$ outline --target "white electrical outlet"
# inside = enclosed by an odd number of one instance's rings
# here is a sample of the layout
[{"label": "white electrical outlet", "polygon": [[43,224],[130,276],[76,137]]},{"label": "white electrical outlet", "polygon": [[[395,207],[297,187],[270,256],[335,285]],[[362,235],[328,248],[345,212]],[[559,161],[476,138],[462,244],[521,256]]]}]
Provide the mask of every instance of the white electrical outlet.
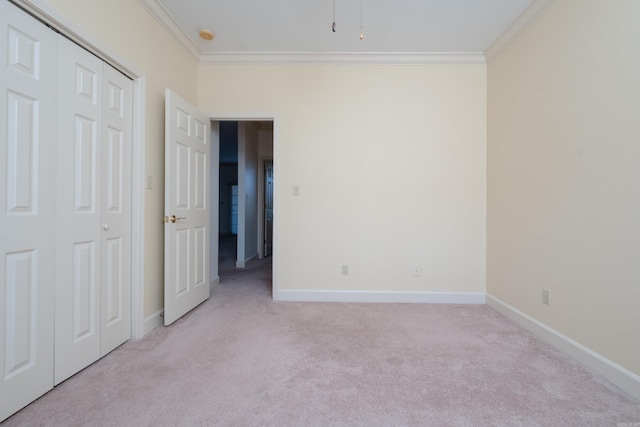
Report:
[{"label": "white electrical outlet", "polygon": [[542,298],[542,300],[543,304],[548,305],[550,305],[550,291],[547,289],[543,289]]},{"label": "white electrical outlet", "polygon": [[349,266],[347,265],[342,265],[341,270],[343,276],[347,276],[349,273]]},{"label": "white electrical outlet", "polygon": [[152,189],[152,175],[146,175],[146,189]]},{"label": "white electrical outlet", "polygon": [[419,266],[415,265],[413,268],[413,275],[417,277],[421,276],[421,270]]}]

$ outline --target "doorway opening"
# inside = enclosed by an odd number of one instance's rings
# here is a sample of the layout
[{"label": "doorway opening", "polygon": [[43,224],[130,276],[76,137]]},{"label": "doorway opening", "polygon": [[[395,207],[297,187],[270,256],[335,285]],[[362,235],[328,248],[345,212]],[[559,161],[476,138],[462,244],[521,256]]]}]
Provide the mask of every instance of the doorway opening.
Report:
[{"label": "doorway opening", "polygon": [[273,185],[275,176],[273,172],[274,144],[274,133],[273,120],[244,120],[242,121],[219,121],[219,177],[218,224],[218,270],[221,277],[227,272],[250,267],[255,262],[270,262],[273,244]]}]

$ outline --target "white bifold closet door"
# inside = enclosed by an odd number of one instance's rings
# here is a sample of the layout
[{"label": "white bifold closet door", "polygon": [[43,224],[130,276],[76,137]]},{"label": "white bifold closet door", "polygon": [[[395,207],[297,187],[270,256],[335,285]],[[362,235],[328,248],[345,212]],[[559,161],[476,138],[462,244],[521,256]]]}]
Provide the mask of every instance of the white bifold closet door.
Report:
[{"label": "white bifold closet door", "polygon": [[65,40],[59,47],[58,97],[60,102],[58,110],[57,189],[57,253],[55,329],[55,383],[57,384],[105,355],[130,337],[130,287],[131,133],[132,85],[130,80],[96,57],[78,46]]},{"label": "white bifold closet door", "polygon": [[0,0],[0,422],[4,419],[127,340],[131,336],[130,279],[132,96],[132,81],[75,44],[54,32],[7,1]]},{"label": "white bifold closet door", "polygon": [[5,1],[0,2],[0,346],[0,421],[53,387],[55,239],[55,137],[50,131],[56,129],[56,99],[57,71],[55,64],[57,52],[57,34]]}]

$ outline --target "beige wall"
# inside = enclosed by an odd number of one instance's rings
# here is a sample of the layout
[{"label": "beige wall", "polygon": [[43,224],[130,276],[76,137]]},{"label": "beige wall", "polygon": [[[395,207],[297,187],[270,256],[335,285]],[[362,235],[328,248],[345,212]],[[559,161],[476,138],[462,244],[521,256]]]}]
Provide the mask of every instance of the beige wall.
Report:
[{"label": "beige wall", "polygon": [[[276,113],[275,181],[276,197],[276,280],[281,290],[338,290],[484,292],[486,258],[486,68],[482,66],[397,66],[291,65],[222,65],[202,64],[199,75],[199,107],[209,115]],[[350,276],[341,276],[342,264],[350,265]],[[413,265],[421,266],[422,277],[413,277]],[[300,197],[292,196],[292,185],[300,185]]]},{"label": "beige wall", "polygon": [[196,103],[197,81],[197,62],[187,54],[138,2],[133,0],[88,1],[84,0],[45,0],[52,8],[105,49],[115,52],[124,61],[142,72],[146,77],[146,173],[153,176],[153,189],[145,191],[146,202],[145,249],[145,317],[163,308],[163,227],[160,220],[164,214],[164,91],[167,86],[191,102]]},{"label": "beige wall", "polygon": [[[633,372],[640,375],[640,96],[640,49],[636,46],[640,36],[640,3],[636,0],[559,0],[552,7],[488,66],[488,293]],[[551,306],[542,305],[542,288],[551,290]]]}]

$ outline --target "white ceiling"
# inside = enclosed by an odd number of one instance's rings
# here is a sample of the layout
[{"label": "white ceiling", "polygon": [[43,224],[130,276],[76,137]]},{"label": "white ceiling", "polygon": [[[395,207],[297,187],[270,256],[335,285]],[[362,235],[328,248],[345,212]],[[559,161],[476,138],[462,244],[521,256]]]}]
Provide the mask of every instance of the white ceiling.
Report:
[{"label": "white ceiling", "polygon": [[[317,57],[332,55],[380,57],[384,56],[418,58],[428,55],[441,57],[480,56],[483,63],[487,51],[498,49],[549,5],[552,0],[362,0],[362,15],[364,39],[360,41],[360,0],[335,0],[336,33],[331,31],[334,0],[140,0],[165,27],[199,60],[212,61],[233,58],[238,61],[252,57],[312,56]],[[212,31],[216,37],[211,41],[204,41],[197,35],[202,28]]]}]

